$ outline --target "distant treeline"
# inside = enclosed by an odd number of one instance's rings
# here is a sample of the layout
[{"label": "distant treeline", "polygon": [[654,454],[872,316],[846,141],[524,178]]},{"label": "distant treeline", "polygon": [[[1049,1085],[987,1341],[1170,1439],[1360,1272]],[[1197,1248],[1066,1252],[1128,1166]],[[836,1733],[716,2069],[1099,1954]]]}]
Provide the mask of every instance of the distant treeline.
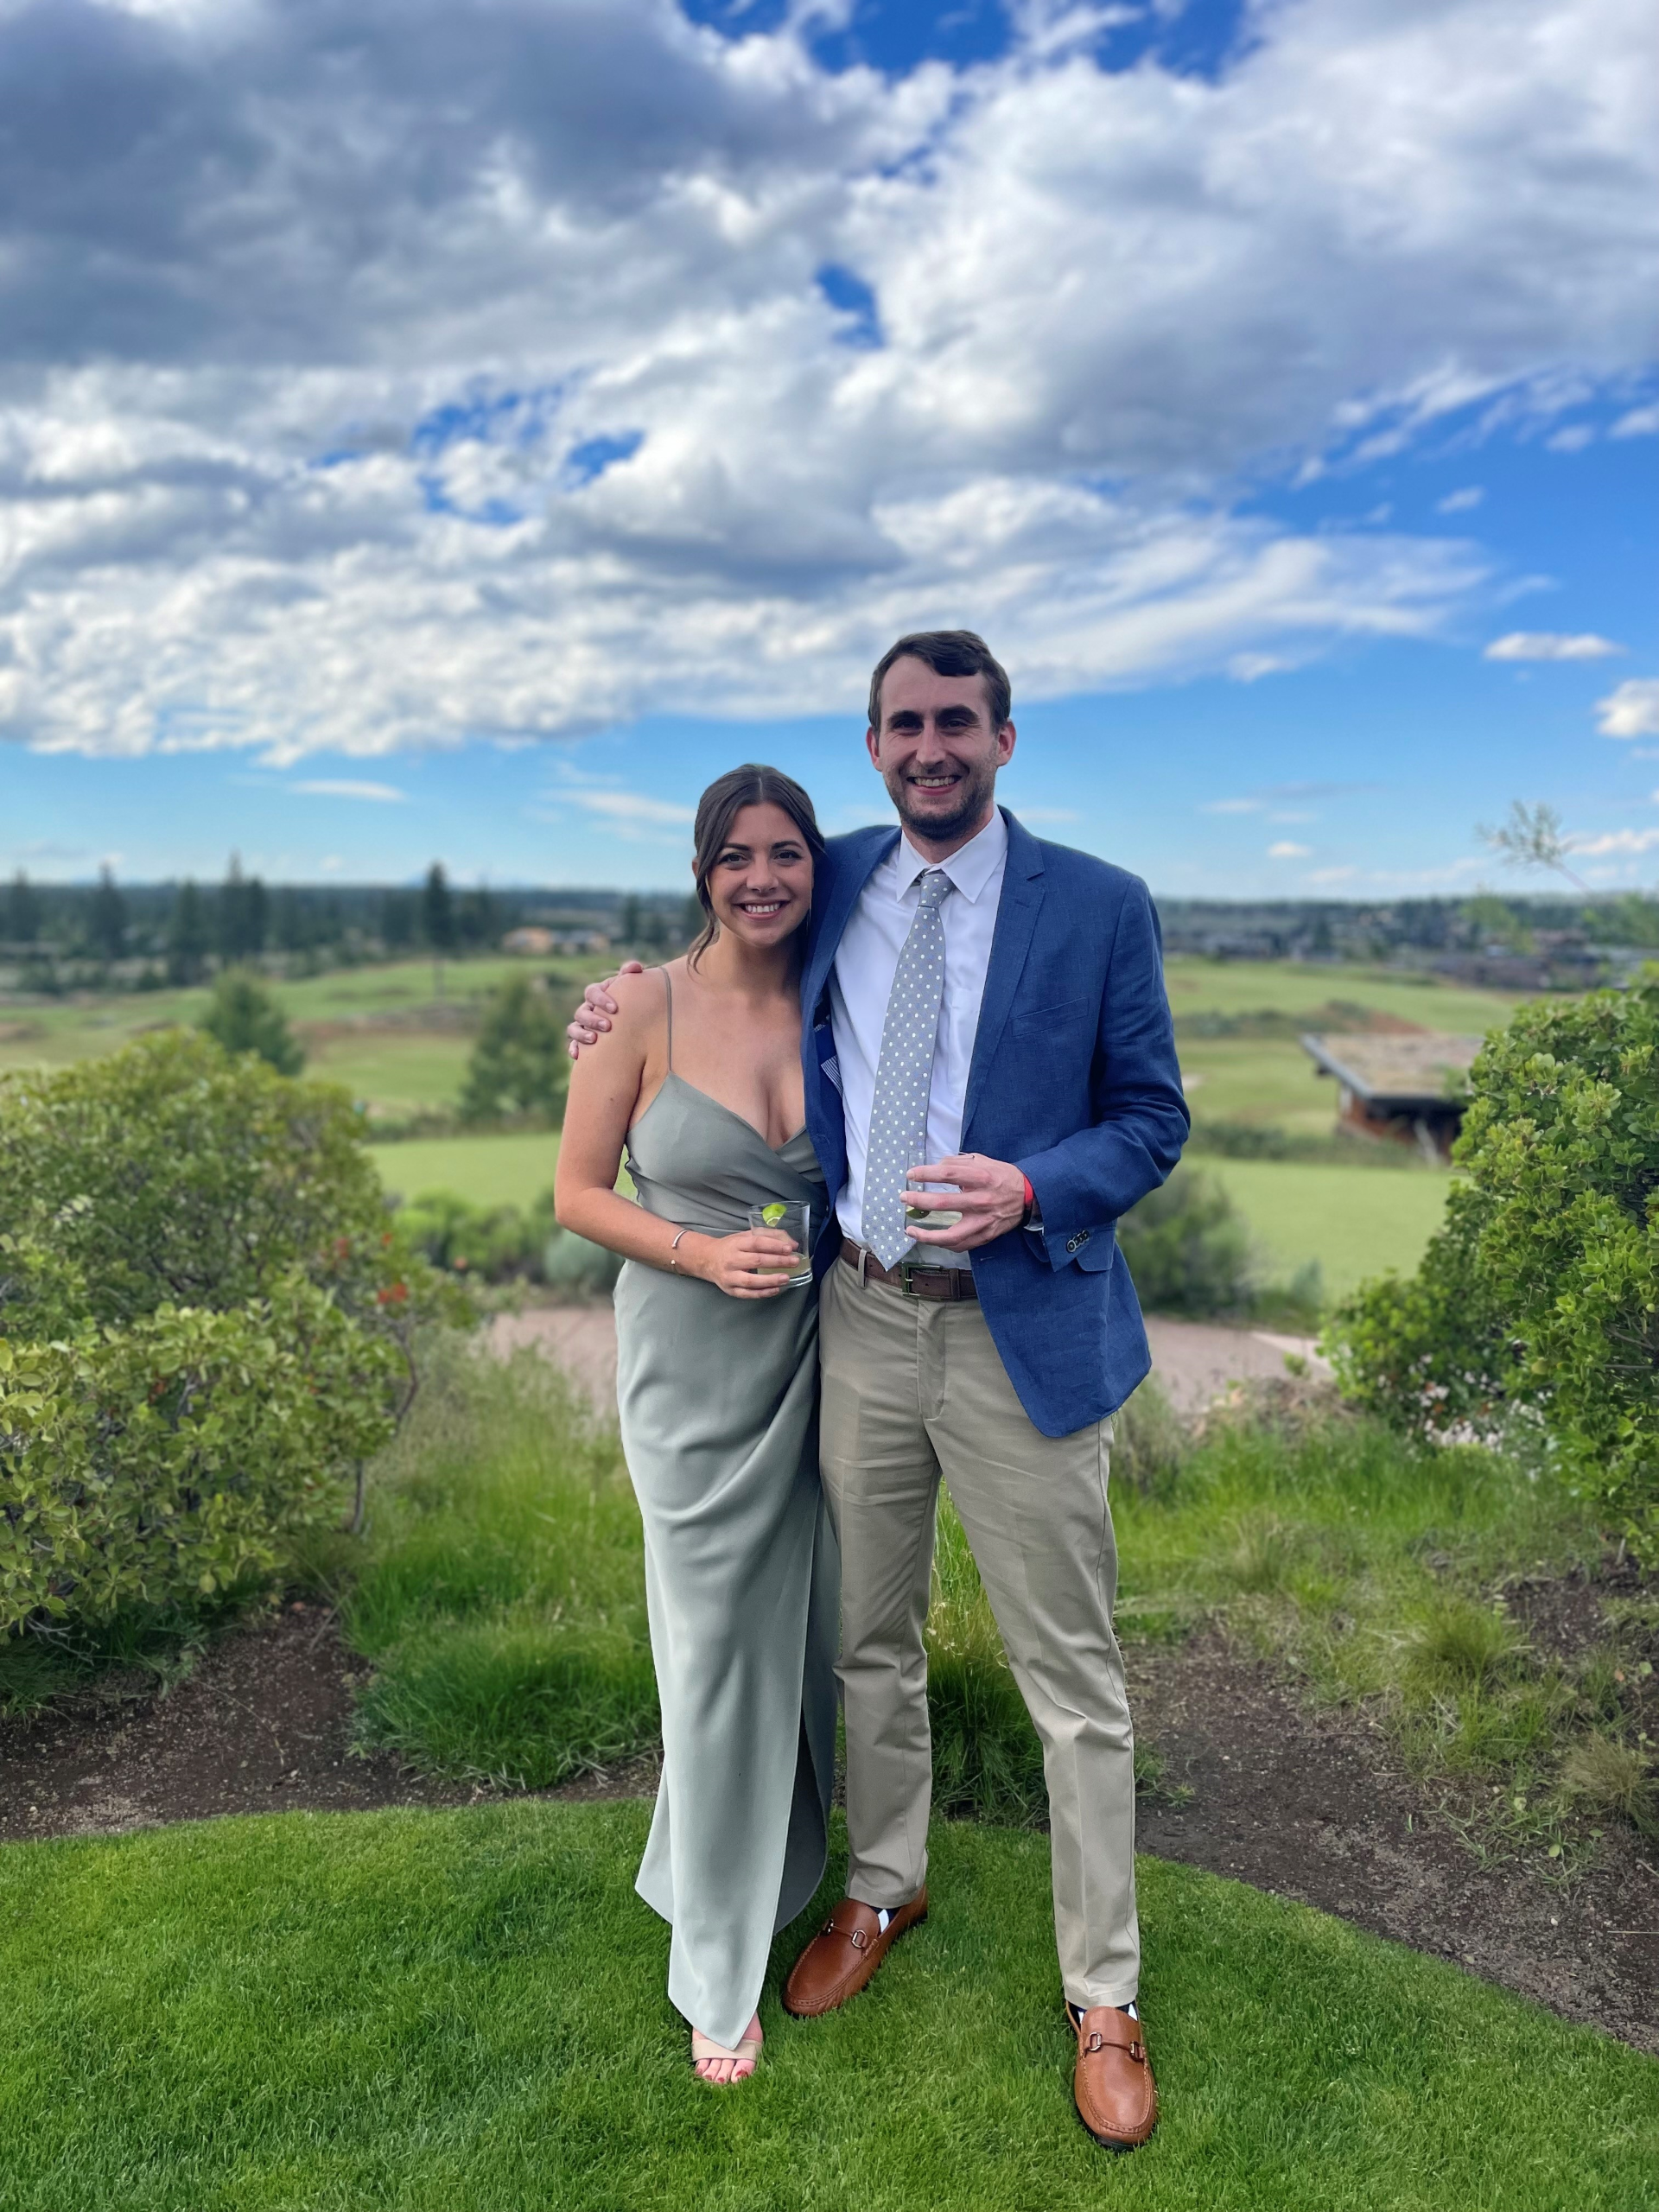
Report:
[{"label": "distant treeline", "polygon": [[1427,898],[1390,901],[1301,900],[1233,902],[1162,898],[1158,902],[1166,950],[1217,958],[1335,959],[1390,962],[1409,960],[1467,980],[1523,988],[1582,985],[1619,975],[1635,958],[1659,951],[1659,897],[1631,893],[1586,899],[1553,895],[1510,896],[1482,892],[1463,899]]},{"label": "distant treeline", "polygon": [[581,889],[455,887],[436,861],[418,887],[352,885],[268,887],[233,856],[221,883],[123,884],[105,868],[93,885],[35,884],[21,872],[0,889],[0,988],[37,993],[97,985],[148,988],[194,984],[228,965],[262,964],[296,975],[419,953],[448,959],[493,950],[517,928],[542,928],[575,948],[615,944],[649,952],[682,944],[692,925],[684,896]]},{"label": "distant treeline", "polygon": [[[613,946],[658,957],[684,944],[701,923],[695,902],[679,894],[526,887],[456,888],[436,861],[420,887],[266,885],[232,858],[221,883],[120,884],[107,868],[93,885],[34,885],[21,873],[0,890],[0,988],[29,993],[98,987],[149,988],[198,982],[224,967],[252,963],[295,975],[423,953],[447,959],[494,950],[513,930],[544,928],[560,950],[587,950]],[[1377,901],[1230,901],[1164,898],[1158,902],[1167,950],[1220,959],[1322,959],[1414,963],[1467,981],[1505,988],[1577,988],[1623,975],[1639,958],[1659,953],[1659,898],[1633,893],[1592,899],[1481,893],[1471,897]]]}]

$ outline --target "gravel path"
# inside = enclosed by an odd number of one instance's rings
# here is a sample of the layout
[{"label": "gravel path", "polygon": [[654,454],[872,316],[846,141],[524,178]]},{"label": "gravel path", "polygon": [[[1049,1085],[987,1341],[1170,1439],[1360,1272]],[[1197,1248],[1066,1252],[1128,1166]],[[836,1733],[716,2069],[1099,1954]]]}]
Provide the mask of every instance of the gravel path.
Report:
[{"label": "gravel path", "polygon": [[[1310,1338],[1155,1317],[1147,1319],[1155,1377],[1179,1414],[1194,1416],[1236,1381],[1282,1375],[1286,1354],[1304,1356],[1317,1372],[1329,1373]],[[607,1411],[614,1402],[616,1361],[613,1314],[608,1304],[537,1307],[497,1317],[490,1326],[491,1345],[500,1353],[530,1344],[558,1360],[581,1383],[597,1408]]]}]

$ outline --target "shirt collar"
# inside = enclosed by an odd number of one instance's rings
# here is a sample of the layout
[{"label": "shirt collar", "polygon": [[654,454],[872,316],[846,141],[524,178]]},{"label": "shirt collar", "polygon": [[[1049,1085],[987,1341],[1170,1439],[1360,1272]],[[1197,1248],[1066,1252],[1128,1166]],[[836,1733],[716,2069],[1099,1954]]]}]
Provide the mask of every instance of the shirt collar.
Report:
[{"label": "shirt collar", "polygon": [[945,874],[957,893],[976,904],[998,870],[1004,866],[1007,846],[1007,826],[1000,809],[994,808],[990,820],[974,837],[944,861],[931,861],[919,854],[903,830],[892,862],[897,873],[899,895],[907,893],[925,871],[937,868]]}]

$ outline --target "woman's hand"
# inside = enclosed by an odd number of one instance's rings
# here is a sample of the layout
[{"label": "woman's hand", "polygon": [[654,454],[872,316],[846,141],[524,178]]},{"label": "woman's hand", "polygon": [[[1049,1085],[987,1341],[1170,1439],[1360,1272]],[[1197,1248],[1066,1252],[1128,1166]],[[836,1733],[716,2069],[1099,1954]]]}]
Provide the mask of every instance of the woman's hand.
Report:
[{"label": "woman's hand", "polygon": [[764,1299],[773,1297],[788,1286],[788,1277],[798,1270],[803,1258],[798,1246],[781,1230],[747,1230],[720,1238],[701,1234],[682,1240],[677,1255],[683,1268],[715,1285],[727,1295],[737,1298]]}]

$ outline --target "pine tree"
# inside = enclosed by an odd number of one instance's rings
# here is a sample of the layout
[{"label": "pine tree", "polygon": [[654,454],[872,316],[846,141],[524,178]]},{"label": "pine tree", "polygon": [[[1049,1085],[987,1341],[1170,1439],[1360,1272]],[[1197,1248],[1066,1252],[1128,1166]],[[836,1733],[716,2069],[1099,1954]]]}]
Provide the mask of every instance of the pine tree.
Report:
[{"label": "pine tree", "polygon": [[217,949],[224,960],[235,963],[257,956],[264,949],[268,931],[268,902],[264,887],[259,877],[245,878],[238,854],[232,853],[226,880],[218,897],[216,917]]},{"label": "pine tree", "polygon": [[100,869],[99,882],[92,896],[89,921],[89,934],[94,949],[107,965],[120,958],[125,948],[127,924],[125,904],[115,883],[111,869],[106,865]]},{"label": "pine tree", "polygon": [[171,983],[187,986],[199,982],[203,973],[209,939],[207,918],[202,897],[194,882],[187,879],[176,891],[169,918],[168,938],[168,976]]},{"label": "pine tree", "polygon": [[434,958],[434,996],[442,998],[442,962],[445,955],[454,950],[456,936],[454,906],[442,862],[434,861],[428,873],[421,899],[423,936]]},{"label": "pine tree", "polygon": [[9,942],[18,944],[33,944],[38,941],[41,929],[41,912],[39,898],[22,871],[19,869],[9,888],[3,934]]},{"label": "pine tree", "polygon": [[296,1076],[304,1065],[304,1056],[275,999],[260,981],[247,970],[230,969],[219,975],[211,1002],[199,1026],[234,1057],[251,1051],[284,1076]]},{"label": "pine tree", "polygon": [[536,1113],[556,1123],[560,1118],[569,1065],[563,1022],[540,977],[515,976],[493,995],[471,1058],[459,1110],[464,1122],[475,1122],[516,1114]]}]

